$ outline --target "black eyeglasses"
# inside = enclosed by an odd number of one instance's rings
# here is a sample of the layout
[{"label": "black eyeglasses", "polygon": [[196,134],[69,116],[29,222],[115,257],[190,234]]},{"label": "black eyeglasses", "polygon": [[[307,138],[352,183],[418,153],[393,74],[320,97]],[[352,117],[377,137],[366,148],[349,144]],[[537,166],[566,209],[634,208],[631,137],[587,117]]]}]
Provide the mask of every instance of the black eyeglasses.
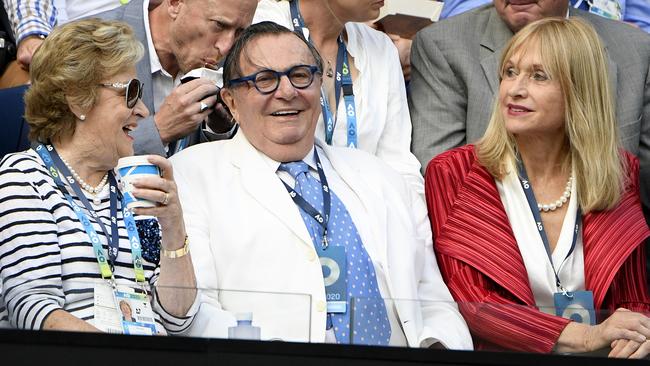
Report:
[{"label": "black eyeglasses", "polygon": [[144,84],[139,81],[139,80],[134,78],[127,82],[126,84],[121,82],[109,83],[99,83],[100,86],[118,89],[126,89],[125,97],[126,99],[126,104],[129,109],[134,108],[138,100],[142,97],[142,93]]},{"label": "black eyeglasses", "polygon": [[244,77],[233,79],[227,83],[231,86],[240,83],[251,81],[254,85],[258,92],[264,95],[273,93],[277,90],[282,76],[286,75],[294,88],[300,89],[304,89],[310,86],[314,79],[314,75],[321,72],[317,66],[311,65],[296,65],[283,72],[269,69],[265,69]]}]

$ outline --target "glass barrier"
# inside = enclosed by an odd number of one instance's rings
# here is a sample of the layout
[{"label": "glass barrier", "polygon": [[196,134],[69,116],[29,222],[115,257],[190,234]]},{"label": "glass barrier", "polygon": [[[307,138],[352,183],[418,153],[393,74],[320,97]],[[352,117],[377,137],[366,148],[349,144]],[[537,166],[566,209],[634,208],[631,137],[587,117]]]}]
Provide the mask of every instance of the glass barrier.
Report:
[{"label": "glass barrier", "polygon": [[[540,308],[508,304],[482,303],[454,303],[401,299],[351,298],[339,303],[329,304],[313,299],[310,295],[228,289],[201,289],[162,287],[140,289],[131,282],[117,280],[117,288],[112,288],[103,280],[90,281],[54,280],[25,281],[13,278],[4,281],[0,298],[0,328],[39,329],[48,314],[61,307],[90,328],[82,329],[114,333],[166,335],[192,337],[297,342],[334,342],[357,345],[374,345],[404,347],[443,347],[454,349],[474,349],[486,351],[551,352],[564,323],[558,321],[560,316],[579,322],[596,325],[613,316],[629,326],[650,321],[650,312],[640,304],[628,304],[628,313],[572,307],[560,309],[549,307]],[[608,356],[612,342],[608,341],[593,349],[559,350],[555,353],[598,356]],[[194,317],[184,318],[188,311]]]},{"label": "glass barrier", "polygon": [[[349,321],[350,330],[345,336],[345,342],[361,345],[376,344],[375,340],[367,337],[383,337],[388,340],[390,346],[433,347],[438,342],[446,348],[462,349],[463,332],[459,329],[458,314],[462,315],[463,319],[471,334],[474,349],[485,351],[497,351],[541,353],[544,348],[553,347],[557,339],[553,339],[554,329],[561,333],[565,325],[557,319],[564,318],[579,323],[590,325],[599,325],[614,315],[620,325],[624,323],[631,328],[636,327],[650,320],[650,306],[636,303],[636,308],[630,304],[628,311],[621,311],[601,309],[596,311],[576,304],[561,308],[549,307],[533,307],[510,304],[480,303],[452,303],[403,299],[383,299],[358,297],[349,299],[349,311],[342,323]],[[610,353],[612,342],[597,337],[599,347],[591,349],[552,349],[551,352],[570,355],[607,357]],[[389,322],[391,332],[388,337],[380,331],[384,323]],[[650,353],[650,335],[648,345],[644,346],[644,353]]]},{"label": "glass barrier", "polygon": [[[154,287],[135,285],[133,281],[117,281],[114,287],[107,281],[99,279],[93,281],[27,280],[13,279],[5,282],[0,297],[0,328],[38,329],[46,314],[61,307],[77,318],[96,328],[82,329],[93,331],[121,334],[154,335],[170,335],[211,338],[223,338],[277,341],[312,342],[311,319],[312,300],[310,295],[272,292],[219,289],[202,289],[158,286]],[[184,317],[188,311],[195,316],[189,319]]]}]

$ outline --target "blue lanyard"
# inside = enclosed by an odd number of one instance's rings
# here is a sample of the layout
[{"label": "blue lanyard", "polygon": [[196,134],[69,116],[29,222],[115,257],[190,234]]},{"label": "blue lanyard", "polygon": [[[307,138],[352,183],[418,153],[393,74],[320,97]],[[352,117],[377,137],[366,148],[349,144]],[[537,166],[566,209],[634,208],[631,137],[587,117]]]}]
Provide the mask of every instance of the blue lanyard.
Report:
[{"label": "blue lanyard", "polygon": [[[345,112],[347,119],[347,146],[353,148],[358,148],[357,133],[357,126],[355,100],[353,90],[353,84],[348,59],[346,46],[341,36],[339,35],[336,67],[335,90],[335,112],[333,116],[327,96],[322,87],[321,90],[321,103],[322,113],[325,124],[325,140],[328,145],[332,144],[333,133],[336,126],[340,94],[342,89],[345,106]],[[299,9],[299,0],[293,0],[289,3],[294,31],[300,32],[311,42],[308,36],[307,28],[301,15]]]},{"label": "blue lanyard", "polygon": [[[111,236],[105,226],[83,193],[67,167],[63,162],[53,146],[41,144],[35,149],[45,164],[47,169],[82,224],[91,242],[100,270],[102,278],[112,280],[115,263],[119,250],[119,235],[117,221],[117,198],[118,194],[117,183],[113,174],[109,171]],[[135,221],[131,212],[126,209],[126,205],[122,201],[123,216],[131,247],[134,268],[137,282],[145,282],[140,242]],[[88,217],[74,201],[63,181],[62,176],[70,185],[90,215],[98,224],[107,238],[108,244],[108,261],[106,260],[100,238],[91,223]]]},{"label": "blue lanyard", "polygon": [[[517,164],[520,182],[535,220],[537,228],[543,243],[552,268],[555,275],[556,283],[556,287],[564,293],[568,293],[562,285],[552,259],[552,255],[547,235],[545,231],[535,196],[524,166],[520,158],[517,159]],[[563,261],[564,262],[573,252],[576,246],[577,241],[577,237],[581,223],[581,209],[578,207],[571,246],[569,251]]]},{"label": "blue lanyard", "polygon": [[314,156],[321,185],[324,205],[324,213],[322,214],[308,202],[298,193],[291,187],[283,181],[283,183],[295,204],[299,206],[304,211],[315,219],[323,229],[322,246],[323,249],[327,249],[328,245],[327,232],[328,225],[331,207],[331,195],[325,174],[315,147],[314,149]]}]

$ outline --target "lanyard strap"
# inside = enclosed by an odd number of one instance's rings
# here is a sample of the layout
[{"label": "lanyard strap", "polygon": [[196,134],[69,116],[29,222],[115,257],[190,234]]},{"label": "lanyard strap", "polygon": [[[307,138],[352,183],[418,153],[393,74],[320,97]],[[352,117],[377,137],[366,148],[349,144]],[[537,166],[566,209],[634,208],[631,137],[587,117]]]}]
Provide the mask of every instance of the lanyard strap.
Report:
[{"label": "lanyard strap", "polygon": [[[327,96],[327,94],[321,86],[321,105],[323,118],[325,123],[325,140],[328,145],[332,145],[333,134],[338,117],[338,106],[342,89],[345,106],[345,112],[347,120],[347,146],[353,148],[358,147],[357,134],[357,128],[356,111],[352,80],[346,46],[341,36],[338,36],[338,46],[336,67],[335,90],[335,112],[333,116]],[[293,0],[289,3],[294,31],[301,32],[311,44],[308,30],[301,15],[299,8],[299,0]]]},{"label": "lanyard strap", "polygon": [[[519,179],[534,218],[539,233],[545,248],[547,255],[555,276],[556,282],[556,287],[564,293],[568,292],[562,285],[558,274],[553,263],[551,251],[547,235],[545,231],[535,196],[524,166],[520,158],[517,159],[517,164],[519,175]],[[581,209],[578,207],[572,240],[572,243],[570,249],[562,263],[572,254],[576,246],[578,233],[581,223]]]},{"label": "lanyard strap", "polygon": [[[314,149],[314,156],[321,185],[324,205],[324,213],[322,214],[308,202],[298,193],[291,187],[283,181],[283,183],[295,204],[299,206],[304,211],[316,220],[323,230],[323,235],[321,244],[323,249],[327,249],[328,246],[327,231],[331,207],[331,195],[325,174],[315,147]],[[309,175],[309,172],[304,173]]]},{"label": "lanyard strap", "polygon": [[[117,221],[117,198],[118,194],[117,183],[113,174],[109,171],[111,233],[109,234],[105,226],[83,193],[80,187],[52,145],[41,145],[36,148],[36,150],[44,162],[48,171],[61,191],[82,224],[91,242],[99,267],[102,278],[112,280],[115,263],[119,250],[119,235]],[[133,262],[137,282],[145,282],[139,235],[132,215],[122,201],[123,215],[132,250]],[[99,226],[106,236],[108,243],[108,262],[104,253],[100,238],[91,223],[88,217],[73,199],[60,176],[65,178],[81,201],[86,210]]]}]

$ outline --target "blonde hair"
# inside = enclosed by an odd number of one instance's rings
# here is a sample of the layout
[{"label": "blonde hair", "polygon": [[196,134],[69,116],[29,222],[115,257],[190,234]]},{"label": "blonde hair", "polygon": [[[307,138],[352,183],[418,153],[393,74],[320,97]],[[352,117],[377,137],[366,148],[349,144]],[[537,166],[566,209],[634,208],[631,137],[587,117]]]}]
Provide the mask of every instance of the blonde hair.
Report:
[{"label": "blonde hair", "polygon": [[[500,76],[504,73],[506,63],[514,54],[527,51],[532,46],[537,45],[546,71],[551,77],[559,82],[563,94],[565,107],[565,131],[569,152],[565,164],[566,169],[572,163],[577,187],[578,202],[583,212],[611,209],[618,203],[624,187],[623,174],[625,167],[620,151],[613,97],[609,83],[607,58],[602,43],[593,28],[586,22],[576,18],[546,18],[530,24],[514,35],[504,50],[500,62]],[[477,155],[479,160],[495,178],[502,179],[517,158],[516,144],[513,136],[506,131],[499,98],[496,98],[486,133],[477,144]]]},{"label": "blonde hair", "polygon": [[25,96],[25,117],[30,127],[30,139],[45,142],[51,139],[74,134],[77,119],[70,109],[69,104],[76,105],[85,110],[91,109],[96,103],[99,85],[106,78],[119,73],[133,66],[142,58],[144,51],[142,44],[134,37],[133,31],[126,23],[96,19],[89,19],[72,22],[55,28],[34,54],[30,67],[31,85]]}]

